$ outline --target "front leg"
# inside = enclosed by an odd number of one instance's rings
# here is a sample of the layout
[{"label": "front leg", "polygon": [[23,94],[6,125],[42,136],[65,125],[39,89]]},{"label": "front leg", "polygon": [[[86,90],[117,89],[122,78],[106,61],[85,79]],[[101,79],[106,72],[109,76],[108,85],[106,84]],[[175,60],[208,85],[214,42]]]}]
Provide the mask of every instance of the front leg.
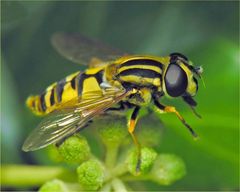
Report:
[{"label": "front leg", "polygon": [[191,96],[182,96],[183,100],[190,106],[194,114],[199,118],[201,118],[201,114],[200,116],[196,111],[194,107],[196,107],[197,103]]},{"label": "front leg", "polygon": [[190,124],[189,126],[185,120],[175,108],[176,107],[170,106],[165,106],[159,103],[157,99],[154,99],[154,103],[157,108],[165,112],[170,113],[175,113],[179,119],[187,128],[190,132],[194,138],[197,138],[198,136],[190,126]]}]

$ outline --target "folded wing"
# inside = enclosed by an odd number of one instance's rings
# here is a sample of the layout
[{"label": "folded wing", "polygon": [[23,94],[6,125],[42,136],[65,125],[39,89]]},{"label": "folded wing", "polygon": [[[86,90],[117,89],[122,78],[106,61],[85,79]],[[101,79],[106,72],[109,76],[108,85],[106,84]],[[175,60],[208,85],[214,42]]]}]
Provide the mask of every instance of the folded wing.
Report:
[{"label": "folded wing", "polygon": [[22,147],[23,151],[31,151],[39,149],[45,147],[71,135],[83,128],[91,119],[100,114],[112,106],[117,103],[131,93],[125,90],[120,90],[110,89],[103,92],[90,92],[88,99],[81,100],[81,98],[72,100],[64,104],[60,109],[55,111],[51,113],[45,118],[42,121],[33,131],[29,136],[24,143]]}]

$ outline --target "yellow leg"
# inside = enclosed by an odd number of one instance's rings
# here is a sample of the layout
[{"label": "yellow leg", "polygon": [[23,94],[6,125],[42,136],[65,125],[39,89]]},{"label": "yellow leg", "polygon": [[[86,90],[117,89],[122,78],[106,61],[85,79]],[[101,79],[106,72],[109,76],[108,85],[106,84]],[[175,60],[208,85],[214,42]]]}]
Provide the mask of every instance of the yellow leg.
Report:
[{"label": "yellow leg", "polygon": [[138,113],[140,109],[141,108],[137,106],[134,110],[131,117],[129,124],[128,130],[131,135],[132,138],[136,147],[137,147],[137,159],[138,157],[137,161],[136,172],[138,173],[140,171],[141,161],[141,147],[135,134],[134,135],[135,125],[136,127]]},{"label": "yellow leg", "polygon": [[185,120],[175,108],[176,107],[170,106],[165,106],[161,104],[156,100],[154,101],[156,106],[161,110],[165,111],[163,112],[175,113],[179,119],[191,133],[194,138],[197,138],[198,136],[190,126],[190,124],[189,126]]},{"label": "yellow leg", "polygon": [[170,106],[166,106],[164,109],[165,112],[168,112],[175,113],[177,116],[181,121],[185,121],[178,111],[174,108],[176,107]]}]

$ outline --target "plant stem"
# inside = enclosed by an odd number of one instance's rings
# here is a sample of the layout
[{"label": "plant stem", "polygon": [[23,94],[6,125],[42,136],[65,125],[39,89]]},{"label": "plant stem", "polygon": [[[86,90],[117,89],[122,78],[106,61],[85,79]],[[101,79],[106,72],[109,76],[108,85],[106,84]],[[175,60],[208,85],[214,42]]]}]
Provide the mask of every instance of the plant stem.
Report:
[{"label": "plant stem", "polygon": [[108,183],[104,185],[100,190],[100,192],[111,192],[111,187],[110,183]]},{"label": "plant stem", "polygon": [[126,186],[125,185],[120,179],[116,178],[114,179],[113,179],[111,183],[114,190],[114,191],[119,192],[127,192]]},{"label": "plant stem", "polygon": [[119,176],[123,175],[128,172],[126,163],[123,162],[121,163],[112,170],[112,174],[116,177],[120,177]]},{"label": "plant stem", "polygon": [[119,146],[120,145],[108,145],[110,144],[106,145],[106,151],[105,164],[107,168],[112,169],[114,166],[116,162],[118,152]]},{"label": "plant stem", "polygon": [[151,175],[147,175],[137,176],[129,175],[125,175],[121,177],[120,177],[122,181],[136,181],[147,180],[151,180],[152,176],[151,178]]},{"label": "plant stem", "polygon": [[1,168],[1,185],[4,186],[13,186],[17,187],[26,186],[30,187],[33,186],[38,186],[52,179],[57,178],[75,178],[74,174],[67,170],[61,167],[41,166],[37,166],[17,165],[3,165]]}]

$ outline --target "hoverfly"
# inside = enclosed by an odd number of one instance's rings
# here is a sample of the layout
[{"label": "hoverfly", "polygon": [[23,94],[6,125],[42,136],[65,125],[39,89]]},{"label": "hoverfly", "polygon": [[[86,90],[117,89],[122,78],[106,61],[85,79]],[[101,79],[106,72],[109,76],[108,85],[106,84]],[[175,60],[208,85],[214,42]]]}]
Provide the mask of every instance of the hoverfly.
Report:
[{"label": "hoverfly", "polygon": [[160,99],[166,95],[174,98],[181,97],[192,108],[194,113],[198,115],[194,109],[197,104],[192,97],[198,92],[198,83],[197,78],[201,77],[202,68],[193,66],[187,57],[179,53],[173,53],[168,56],[163,57],[144,55],[128,55],[110,47],[89,39],[78,34],[56,33],[52,38],[52,43],[59,53],[74,62],[89,66],[89,68],[81,72],[79,71],[49,86],[42,94],[28,97],[26,104],[36,115],[47,115],[26,140],[22,149],[25,151],[31,151],[36,150],[57,142],[72,135],[80,130],[84,127],[95,117],[108,111],[115,110],[123,111],[132,108],[133,110],[128,126],[128,130],[138,148],[139,162],[141,156],[140,151],[140,146],[134,132],[135,127],[141,106],[147,106],[152,102],[160,111],[174,113],[187,128],[195,138],[197,135],[180,114],[173,106],[166,106],[160,103]]}]

